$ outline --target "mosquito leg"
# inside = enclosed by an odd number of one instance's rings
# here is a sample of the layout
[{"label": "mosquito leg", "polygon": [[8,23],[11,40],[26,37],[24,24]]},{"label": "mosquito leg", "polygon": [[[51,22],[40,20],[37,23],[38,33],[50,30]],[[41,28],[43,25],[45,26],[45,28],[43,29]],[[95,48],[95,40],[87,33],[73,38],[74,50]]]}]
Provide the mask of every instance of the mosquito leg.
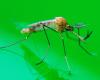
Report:
[{"label": "mosquito leg", "polygon": [[[80,31],[78,27],[78,35],[80,35]],[[78,43],[80,46],[80,39],[78,39]]]},{"label": "mosquito leg", "polygon": [[86,37],[85,35],[84,40],[88,39],[90,37],[93,32],[94,31],[89,32],[88,30]]},{"label": "mosquito leg", "polygon": [[46,31],[44,26],[43,25],[43,29],[46,36],[46,38],[48,42],[49,48],[50,46],[50,42]]},{"label": "mosquito leg", "polygon": [[26,38],[20,40],[12,43],[10,44],[5,46],[1,46],[0,49],[6,48],[17,44],[24,41],[28,39],[31,33],[29,33],[26,37]]},{"label": "mosquito leg", "polygon": [[[43,25],[43,29],[46,36],[46,40],[47,38],[49,49],[50,47],[50,42],[46,31],[44,26]],[[40,62],[36,63],[36,65],[38,65],[42,63],[47,56],[47,51],[44,57]]]},{"label": "mosquito leg", "polygon": [[[81,41],[82,40],[78,39],[78,43],[81,49],[82,48],[87,54],[92,55],[86,48],[81,45]],[[80,35],[80,31],[78,27],[78,35]],[[84,39],[86,38],[87,39],[92,33],[87,37],[87,35]]]},{"label": "mosquito leg", "polygon": [[70,36],[69,35],[67,31],[66,32],[66,37],[69,39],[75,41],[79,41],[77,39],[73,38]]},{"label": "mosquito leg", "polygon": [[64,39],[62,35],[62,33],[60,33],[60,38],[62,41],[63,46],[64,50],[65,60],[68,67],[68,71],[70,75],[71,73],[71,71],[70,66],[68,60],[66,53],[64,41]]},{"label": "mosquito leg", "polygon": [[[45,28],[47,28],[55,32],[58,32],[52,28],[51,28],[47,26],[43,23],[40,23],[43,25],[43,29],[45,33],[46,37],[46,38],[48,42],[49,48],[50,46],[50,42],[48,38],[47,32],[46,32]],[[47,55],[47,52],[46,54],[42,60],[35,65],[37,65],[41,64],[43,62]]]}]

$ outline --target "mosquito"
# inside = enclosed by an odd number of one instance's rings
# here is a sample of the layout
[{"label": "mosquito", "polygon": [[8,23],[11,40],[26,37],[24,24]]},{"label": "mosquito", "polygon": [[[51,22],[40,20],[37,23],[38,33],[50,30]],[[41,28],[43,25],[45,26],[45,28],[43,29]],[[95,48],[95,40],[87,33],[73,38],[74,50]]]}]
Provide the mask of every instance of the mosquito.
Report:
[{"label": "mosquito", "polygon": [[[68,23],[65,18],[61,17],[55,17],[55,18],[50,20],[42,21],[35,23],[27,25],[28,27],[29,28],[24,28],[20,31],[22,32],[20,33],[27,34],[27,36],[25,38],[15,42],[13,42],[8,45],[7,45],[0,47],[0,49],[9,47],[21,42],[25,41],[26,40],[30,37],[32,33],[39,32],[37,31],[43,30],[45,34],[48,44],[49,48],[51,46],[48,36],[46,29],[49,29],[55,32],[59,33],[59,36],[62,42],[62,47],[63,45],[65,59],[68,69],[69,73],[71,71],[69,63],[67,57],[66,48],[65,47],[64,38],[62,34],[64,32],[70,32],[75,35],[78,39],[78,43],[79,45],[86,53],[91,55],[91,54],[86,48],[81,45],[81,42],[83,42],[87,39],[89,38],[93,31],[89,32],[86,33],[88,34],[84,37],[80,36],[80,29],[82,25],[83,24],[79,24],[75,27],[74,27],[68,24]],[[44,60],[46,58],[46,54],[41,61],[35,64],[37,65],[41,64]],[[73,30],[76,28],[78,31],[78,33],[77,33]]]}]

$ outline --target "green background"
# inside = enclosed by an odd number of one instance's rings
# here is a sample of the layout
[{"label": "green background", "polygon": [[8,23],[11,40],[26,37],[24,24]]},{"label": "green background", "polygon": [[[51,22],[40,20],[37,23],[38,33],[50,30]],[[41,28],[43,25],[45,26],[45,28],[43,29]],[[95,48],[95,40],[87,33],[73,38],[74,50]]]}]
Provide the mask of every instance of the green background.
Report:
[{"label": "green background", "polygon": [[[25,37],[26,36],[20,33],[21,28],[26,27],[28,27],[25,25],[32,23],[44,20],[53,19],[54,17],[61,16],[65,18],[71,26],[72,25],[73,25],[80,22],[86,23],[87,27],[81,30],[83,36],[85,35],[87,30],[93,31],[93,33],[91,37],[85,42],[87,43],[82,45],[88,48],[89,51],[94,53],[96,54],[95,56],[91,56],[85,53],[78,45],[77,41],[74,41],[66,37],[66,33],[63,34],[64,36],[66,47],[68,60],[72,71],[72,75],[68,75],[68,69],[65,62],[64,58],[64,54],[61,41],[58,34],[50,30],[47,30],[48,36],[51,44],[51,48],[48,48],[48,44],[44,34],[44,32],[39,32],[35,33],[26,41],[16,45],[9,47],[5,49],[0,49],[0,80],[100,80],[100,30],[99,32],[100,26],[100,4],[99,0],[1,0],[0,3],[0,46],[3,46],[15,41],[16,41]],[[35,63],[36,63],[42,59],[44,54],[45,54],[47,49],[48,56],[45,60],[42,65],[36,66]],[[75,36],[74,36],[69,32],[68,34],[73,38],[75,38]]]}]

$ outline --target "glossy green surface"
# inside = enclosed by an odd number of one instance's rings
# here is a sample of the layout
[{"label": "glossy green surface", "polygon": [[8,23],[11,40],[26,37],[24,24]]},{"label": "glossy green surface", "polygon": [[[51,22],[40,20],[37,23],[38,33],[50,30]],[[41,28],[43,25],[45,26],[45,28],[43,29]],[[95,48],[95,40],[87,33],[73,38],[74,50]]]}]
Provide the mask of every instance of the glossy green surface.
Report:
[{"label": "glossy green surface", "polygon": [[[87,30],[93,31],[93,32],[92,36],[88,39],[86,40],[86,44],[83,44],[84,48],[85,47],[91,52],[95,54],[95,56],[92,56],[87,54],[78,46],[78,42],[73,40],[66,37],[66,33],[63,33],[66,47],[68,60],[70,64],[72,75],[68,75],[68,68],[66,65],[64,57],[64,53],[61,41],[58,34],[50,30],[47,30],[48,36],[51,44],[51,48],[48,48],[48,44],[45,36],[43,31],[32,34],[32,36],[26,41],[10,47],[4,49],[0,49],[0,80],[100,80],[100,30],[99,32],[100,26],[100,21],[99,23],[100,15],[99,8],[100,8],[99,4],[100,2],[97,0],[93,1],[89,0],[40,0],[2,0],[4,1],[0,1],[0,46],[4,46],[11,43],[11,42],[15,42],[25,37],[25,35],[21,34],[20,31],[23,28],[28,26],[25,25],[39,21],[51,19],[57,16],[61,16],[65,18],[71,26],[72,25],[81,22],[85,23],[88,27],[81,29],[81,32],[82,36],[85,36]],[[36,66],[35,64],[42,59],[45,53],[48,53],[48,55],[44,62],[40,65]],[[69,32],[67,33],[73,38],[74,38],[78,39]]]}]

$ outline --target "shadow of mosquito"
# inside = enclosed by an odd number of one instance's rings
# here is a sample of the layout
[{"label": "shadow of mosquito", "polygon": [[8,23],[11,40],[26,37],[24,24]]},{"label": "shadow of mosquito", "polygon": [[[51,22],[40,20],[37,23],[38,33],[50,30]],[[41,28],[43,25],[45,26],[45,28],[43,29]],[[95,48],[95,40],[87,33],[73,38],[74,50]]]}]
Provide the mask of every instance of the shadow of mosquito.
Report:
[{"label": "shadow of mosquito", "polygon": [[[44,62],[43,63],[39,65],[35,65],[37,61],[40,61],[40,58],[36,55],[34,54],[36,53],[34,53],[28,48],[24,45],[21,45],[21,48],[24,52],[24,58],[27,63],[31,65],[33,69],[35,69],[38,73],[39,75],[40,73],[41,77],[42,75],[45,80],[68,80],[70,79],[65,79],[65,78],[60,76],[57,70],[52,68],[48,66],[49,65]],[[65,75],[66,73],[66,78],[68,76],[67,73],[64,72]],[[38,77],[36,80],[40,80]]]}]

